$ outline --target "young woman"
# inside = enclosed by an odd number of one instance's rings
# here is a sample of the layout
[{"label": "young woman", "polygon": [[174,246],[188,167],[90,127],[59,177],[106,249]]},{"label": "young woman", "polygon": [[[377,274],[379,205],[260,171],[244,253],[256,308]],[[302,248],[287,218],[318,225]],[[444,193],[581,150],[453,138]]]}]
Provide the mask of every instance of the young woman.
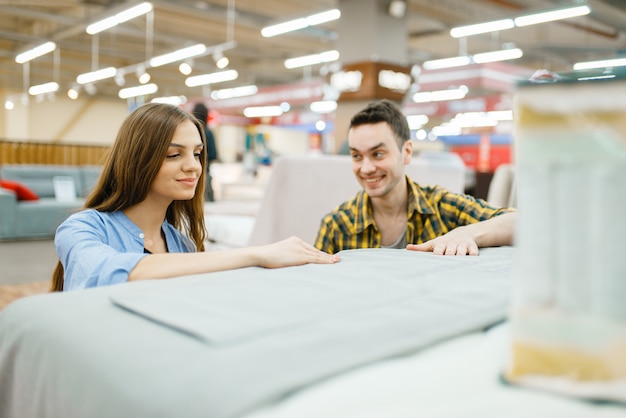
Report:
[{"label": "young woman", "polygon": [[269,245],[221,251],[203,252],[206,233],[204,222],[203,194],[205,178],[206,151],[203,127],[197,119],[182,109],[172,105],[152,103],[140,106],[126,118],[109,153],[97,185],[85,202],[85,209],[69,217],[58,227],[55,237],[55,247],[60,260],[53,274],[51,291],[71,290],[114,284],[137,280],[164,278],[254,266],[273,268],[310,263],[330,264],[339,261],[338,257],[320,251],[298,238],[294,237]]}]

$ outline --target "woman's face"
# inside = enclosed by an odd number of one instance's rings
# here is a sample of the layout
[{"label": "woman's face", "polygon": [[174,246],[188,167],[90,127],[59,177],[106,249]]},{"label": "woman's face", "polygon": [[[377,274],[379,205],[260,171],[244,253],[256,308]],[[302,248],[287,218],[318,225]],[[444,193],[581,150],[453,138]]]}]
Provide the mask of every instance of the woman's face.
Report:
[{"label": "woman's face", "polygon": [[153,182],[149,193],[149,197],[163,199],[167,205],[175,200],[188,200],[193,198],[196,192],[196,188],[203,169],[200,160],[204,146],[199,133],[193,122],[186,120],[176,128],[165,159],[158,173]]}]

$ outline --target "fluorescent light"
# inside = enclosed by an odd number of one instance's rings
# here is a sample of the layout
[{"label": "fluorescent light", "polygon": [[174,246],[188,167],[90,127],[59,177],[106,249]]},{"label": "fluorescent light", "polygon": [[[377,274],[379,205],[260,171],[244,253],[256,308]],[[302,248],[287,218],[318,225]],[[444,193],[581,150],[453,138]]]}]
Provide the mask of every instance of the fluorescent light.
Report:
[{"label": "fluorescent light", "polygon": [[431,130],[432,135],[434,135],[434,138],[428,138],[432,140],[436,139],[436,137],[445,136],[450,136],[461,135],[462,131],[461,127],[447,124],[436,126]]},{"label": "fluorescent light", "polygon": [[81,74],[77,76],[76,81],[79,84],[86,84],[105,79],[115,77],[117,73],[117,69],[114,67],[108,67],[95,71]]},{"label": "fluorescent light", "polygon": [[441,90],[426,92],[419,92],[415,93],[413,97],[413,101],[417,103],[424,103],[426,102],[437,101],[456,100],[464,98],[468,92],[468,88],[466,86],[462,86],[456,89]]},{"label": "fluorescent light", "polygon": [[459,113],[448,122],[448,126],[455,126],[463,128],[496,126],[499,123],[496,119],[487,114],[487,112],[467,112],[465,113]]},{"label": "fluorescent light", "polygon": [[185,80],[185,84],[189,87],[193,87],[198,86],[216,83],[234,80],[238,78],[238,71],[230,69],[232,70],[229,70],[207,74],[189,77]]},{"label": "fluorescent light", "polygon": [[609,79],[614,78],[617,76],[613,74],[611,75],[601,75],[597,76],[581,77],[576,80],[580,81],[596,80],[601,79]]},{"label": "fluorescent light", "polygon": [[59,88],[59,84],[55,82],[48,82],[50,83],[46,83],[38,85],[31,86],[28,90],[29,94],[34,96],[47,93],[56,92]]},{"label": "fluorescent light", "polygon": [[5,102],[4,106],[6,110],[10,110],[14,109],[15,105],[13,101],[9,99],[8,98]]},{"label": "fluorescent light", "polygon": [[281,34],[302,29],[307,27],[308,25],[305,18],[301,18],[262,28],[261,33],[263,37],[272,37]]},{"label": "fluorescent light", "polygon": [[171,96],[154,98],[150,101],[153,103],[164,103],[171,104],[176,106],[180,106],[182,104],[186,103],[187,99],[184,95],[179,95],[181,96]]},{"label": "fluorescent light", "polygon": [[601,60],[595,61],[581,62],[574,64],[573,69],[576,70],[582,70],[600,68],[613,67],[626,66],[626,58],[620,58],[618,59],[613,59]]},{"label": "fluorescent light", "polygon": [[245,108],[243,112],[245,116],[250,118],[257,117],[264,117],[279,116],[283,114],[283,110],[281,106],[261,106],[257,107],[251,107]]},{"label": "fluorescent light", "polygon": [[138,96],[152,94],[158,91],[158,86],[153,83],[143,85],[121,89],[118,94],[119,98],[125,99]]},{"label": "fluorescent light", "polygon": [[450,31],[450,35],[455,38],[458,38],[467,36],[496,31],[510,29],[516,26],[513,19],[503,19],[499,20],[476,24],[452,28]]},{"label": "fluorescent light", "polygon": [[258,89],[256,85],[250,85],[246,86],[242,86],[233,88],[222,89],[212,91],[210,95],[213,100],[217,100],[228,99],[238,97],[243,97],[253,95],[257,93]]},{"label": "fluorescent light", "polygon": [[516,26],[524,26],[586,15],[590,13],[592,9],[586,6],[577,6],[534,13],[520,16],[513,19],[509,18],[487,22],[451,28],[450,35],[455,38],[465,37],[478,34],[510,29]]},{"label": "fluorescent light", "polygon": [[407,121],[410,130],[415,130],[420,128],[427,123],[428,123],[429,119],[428,115],[423,114],[420,114],[416,115],[410,115],[406,116]]},{"label": "fluorescent light", "polygon": [[47,42],[24,52],[17,55],[15,59],[16,63],[22,64],[40,56],[44,55],[55,50],[57,45],[53,42]]},{"label": "fluorescent light", "polygon": [[497,51],[475,54],[472,58],[474,62],[479,64],[483,63],[499,61],[515,59],[522,57],[523,53],[521,49],[517,48],[511,48]]},{"label": "fluorescent light", "polygon": [[287,69],[291,69],[305,66],[318,64],[326,62],[330,62],[335,61],[339,59],[339,52],[335,50],[331,50],[318,54],[309,55],[305,56],[288,59],[284,61],[284,65]]},{"label": "fluorescent light", "polygon": [[313,26],[340,19],[341,13],[339,9],[332,9],[327,11],[311,15],[305,18],[308,26]]},{"label": "fluorescent light", "polygon": [[588,6],[580,6],[548,11],[525,15],[515,18],[515,24],[518,26],[524,26],[541,23],[557,20],[581,16],[589,14],[591,10]]},{"label": "fluorescent light", "polygon": [[118,25],[122,23],[152,11],[153,7],[151,3],[147,2],[144,2],[114,15],[94,23],[87,26],[86,31],[89,34],[93,35]]},{"label": "fluorescent light", "polygon": [[424,69],[429,70],[447,68],[468,65],[472,63],[471,57],[467,56],[459,56],[455,57],[433,60],[425,61],[422,65]]},{"label": "fluorescent light", "polygon": [[204,54],[206,51],[206,46],[203,44],[197,44],[192,46],[180,49],[173,52],[154,57],[148,61],[151,67],[156,67],[182,60],[196,56]]},{"label": "fluorescent light", "polygon": [[265,27],[261,31],[262,37],[272,37],[281,34],[293,31],[339,19],[341,14],[339,9],[332,9],[327,11],[311,15],[304,18],[300,18],[277,24]]},{"label": "fluorescent light", "polygon": [[513,119],[513,111],[511,110],[503,110],[499,111],[491,111],[487,112],[487,115],[492,118],[499,121],[512,121]]},{"label": "fluorescent light", "polygon": [[335,111],[337,107],[337,102],[332,100],[328,100],[324,101],[315,101],[310,104],[310,110],[317,113],[329,113]]}]

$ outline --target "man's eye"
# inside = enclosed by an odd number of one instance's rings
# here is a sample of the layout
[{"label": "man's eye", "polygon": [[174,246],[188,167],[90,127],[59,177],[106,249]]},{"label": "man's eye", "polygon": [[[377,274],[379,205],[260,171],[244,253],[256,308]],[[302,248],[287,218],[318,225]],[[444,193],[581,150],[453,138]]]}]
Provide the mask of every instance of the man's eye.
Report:
[{"label": "man's eye", "polygon": [[360,157],[360,155],[354,154],[350,156],[353,158],[351,159],[359,159]]}]

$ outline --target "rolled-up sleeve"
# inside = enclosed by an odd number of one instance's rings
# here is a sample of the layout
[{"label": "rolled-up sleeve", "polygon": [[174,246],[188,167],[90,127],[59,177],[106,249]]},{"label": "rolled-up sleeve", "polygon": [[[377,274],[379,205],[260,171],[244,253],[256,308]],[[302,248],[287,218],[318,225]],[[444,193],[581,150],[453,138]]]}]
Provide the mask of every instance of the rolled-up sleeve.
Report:
[{"label": "rolled-up sleeve", "polygon": [[99,216],[97,211],[84,211],[71,216],[58,227],[55,237],[55,245],[58,257],[64,268],[64,290],[74,290],[100,286],[104,286],[127,282],[130,273],[141,259],[147,255],[143,251],[143,240],[138,236],[134,236],[124,229],[111,223],[104,217]]}]

